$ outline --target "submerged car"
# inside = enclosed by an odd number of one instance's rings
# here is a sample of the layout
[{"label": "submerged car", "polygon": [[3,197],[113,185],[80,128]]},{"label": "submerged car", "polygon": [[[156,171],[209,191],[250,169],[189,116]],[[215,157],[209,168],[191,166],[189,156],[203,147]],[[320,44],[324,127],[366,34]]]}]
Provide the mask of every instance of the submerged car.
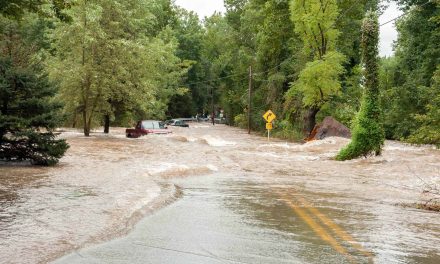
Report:
[{"label": "submerged car", "polygon": [[189,125],[185,123],[185,121],[177,119],[174,119],[170,121],[169,124],[171,126],[187,127],[189,127]]},{"label": "submerged car", "polygon": [[160,121],[152,120],[145,120],[143,121],[139,121],[134,129],[126,129],[126,137],[131,138],[136,138],[140,137],[144,135],[153,134],[167,134],[172,133],[171,131],[167,130],[164,123]]}]

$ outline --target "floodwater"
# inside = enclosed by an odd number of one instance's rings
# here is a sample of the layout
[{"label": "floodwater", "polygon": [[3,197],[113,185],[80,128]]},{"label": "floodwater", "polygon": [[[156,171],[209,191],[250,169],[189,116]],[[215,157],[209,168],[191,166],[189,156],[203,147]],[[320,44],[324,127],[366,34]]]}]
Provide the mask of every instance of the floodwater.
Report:
[{"label": "floodwater", "polygon": [[349,142],[345,139],[333,138],[301,144],[289,143],[279,140],[267,141],[264,137],[248,136],[244,130],[218,125],[214,127],[200,122],[188,128],[173,128],[173,134],[165,136],[149,136],[138,139],[125,139],[122,129],[116,129],[108,136],[97,133],[88,139],[72,131],[63,133],[71,147],[59,166],[48,168],[15,166],[0,166],[0,263],[45,263],[56,259],[56,263],[440,263],[440,224],[439,213],[416,209],[408,205],[425,202],[432,198],[426,191],[428,187],[440,183],[440,152],[430,147],[416,147],[395,142],[387,142],[382,156],[343,162],[331,160],[339,149]]}]

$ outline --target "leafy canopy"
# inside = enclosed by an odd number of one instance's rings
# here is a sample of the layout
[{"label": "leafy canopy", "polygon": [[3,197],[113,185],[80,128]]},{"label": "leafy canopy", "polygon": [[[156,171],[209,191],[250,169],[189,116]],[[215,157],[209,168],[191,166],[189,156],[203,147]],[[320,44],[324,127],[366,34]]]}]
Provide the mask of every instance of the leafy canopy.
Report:
[{"label": "leafy canopy", "polygon": [[344,56],[337,52],[329,52],[322,59],[313,61],[307,63],[305,68],[301,71],[297,82],[293,83],[292,88],[287,92],[287,97],[294,97],[298,94],[302,94],[302,102],[305,107],[320,107],[333,96],[339,93],[341,88],[341,84],[338,78],[344,71],[342,64],[344,60]]}]

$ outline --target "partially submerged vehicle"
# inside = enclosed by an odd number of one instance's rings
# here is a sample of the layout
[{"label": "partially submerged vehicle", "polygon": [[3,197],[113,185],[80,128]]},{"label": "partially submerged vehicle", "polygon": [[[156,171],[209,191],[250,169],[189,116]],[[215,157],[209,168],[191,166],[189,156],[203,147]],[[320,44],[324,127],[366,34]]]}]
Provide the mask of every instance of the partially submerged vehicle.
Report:
[{"label": "partially submerged vehicle", "polygon": [[172,126],[185,127],[189,127],[189,126],[184,120],[180,119],[172,119],[171,121],[170,119],[169,125]]},{"label": "partially submerged vehicle", "polygon": [[145,120],[143,121],[139,121],[134,129],[126,129],[126,137],[131,138],[138,138],[144,135],[153,134],[167,134],[172,133],[172,132],[168,130],[163,122],[155,120]]}]

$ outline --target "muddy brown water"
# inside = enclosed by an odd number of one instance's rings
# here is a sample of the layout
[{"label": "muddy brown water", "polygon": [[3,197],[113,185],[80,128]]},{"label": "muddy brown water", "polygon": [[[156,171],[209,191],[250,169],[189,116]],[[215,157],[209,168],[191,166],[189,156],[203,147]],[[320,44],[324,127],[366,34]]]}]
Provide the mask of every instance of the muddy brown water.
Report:
[{"label": "muddy brown water", "polygon": [[[71,252],[76,252],[61,259],[60,263],[92,263],[90,256],[98,263],[215,263],[220,262],[267,263],[438,263],[440,259],[440,222],[438,213],[398,205],[425,201],[431,197],[423,191],[427,185],[440,184],[440,151],[428,146],[417,147],[395,142],[387,142],[382,156],[343,162],[332,160],[337,151],[349,141],[336,137],[300,145],[279,140],[270,141],[235,128],[198,123],[189,128],[173,128],[173,134],[165,136],[149,136],[138,139],[125,139],[122,129],[114,129],[110,135],[95,133],[88,139],[77,132],[68,130],[61,135],[68,140],[71,147],[58,166],[50,168],[16,165],[0,165],[0,263],[46,263]],[[117,237],[117,241],[92,246]]]}]

